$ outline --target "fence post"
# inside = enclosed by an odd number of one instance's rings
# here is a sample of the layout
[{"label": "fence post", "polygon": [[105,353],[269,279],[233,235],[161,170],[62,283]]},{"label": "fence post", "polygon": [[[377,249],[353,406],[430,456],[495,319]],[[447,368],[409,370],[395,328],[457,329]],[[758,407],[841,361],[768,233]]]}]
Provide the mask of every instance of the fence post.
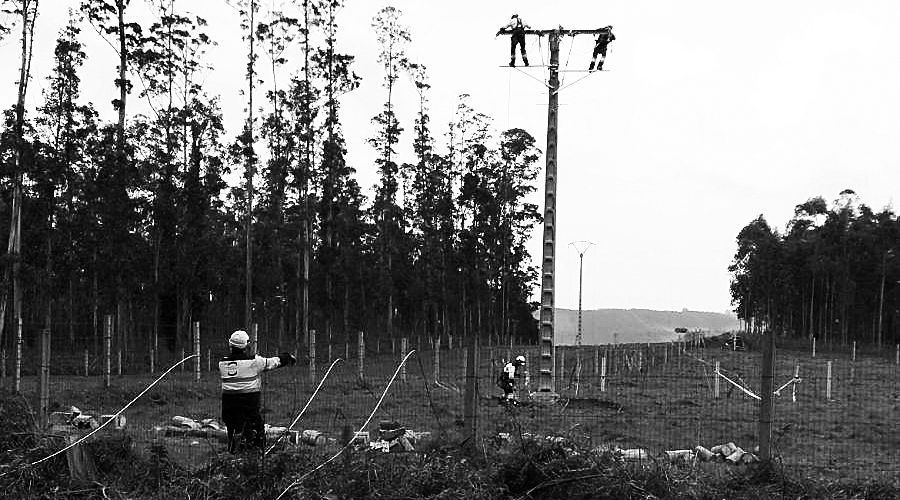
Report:
[{"label": "fence post", "polygon": [[208,348],[207,353],[207,371],[210,372],[212,371],[211,348]]},{"label": "fence post", "polygon": [[316,329],[309,329],[309,377],[311,382],[315,382],[316,378]]},{"label": "fence post", "polygon": [[195,382],[200,382],[201,378],[201,361],[202,363],[200,345],[200,322],[196,320],[193,324],[193,354],[197,356],[195,360],[194,373]]},{"label": "fence post", "polygon": [[364,370],[365,348],[365,344],[364,335],[363,331],[358,331],[358,376],[360,380],[364,380]]},{"label": "fence post", "polygon": [[104,341],[105,349],[104,356],[105,360],[104,381],[104,387],[111,387],[111,348],[112,326],[112,315],[106,315],[105,318]]},{"label": "fence post", "polygon": [[828,361],[826,365],[826,400],[829,401],[832,399],[832,361]]},{"label": "fence post", "polygon": [[601,356],[600,351],[600,347],[598,346],[599,347],[595,347],[594,354],[594,374],[595,376],[599,374],[600,368],[600,358]]},{"label": "fence post", "polygon": [[812,353],[811,357],[814,358],[816,357],[816,339],[814,336],[812,339]]},{"label": "fence post", "polygon": [[333,336],[332,331],[330,325],[326,325],[327,333],[327,362],[330,364],[333,360]]},{"label": "fence post", "polygon": [[156,350],[153,348],[151,348],[149,353],[150,355],[150,372],[152,375],[155,371],[155,362]]},{"label": "fence post", "polygon": [[466,356],[466,370],[465,374],[466,380],[464,400],[464,429],[468,435],[464,441],[467,445],[468,450],[474,454],[477,450],[478,419],[477,416],[477,379],[476,368],[478,364],[478,348],[477,335],[473,334],[468,339],[469,344]]},{"label": "fence post", "polygon": [[434,379],[436,383],[440,378],[440,347],[441,349],[440,336],[433,342],[434,347],[433,351],[434,361]]},{"label": "fence post", "polygon": [[715,368],[714,393],[714,398],[717,399],[720,397],[720,375],[719,377],[720,369],[720,362],[716,360],[715,364]]},{"label": "fence post", "polygon": [[21,378],[22,351],[24,342],[21,315],[17,321],[16,344],[16,357],[15,362],[14,385],[15,392],[20,392]]},{"label": "fence post", "polygon": [[117,348],[117,374],[120,378],[122,375],[122,351],[120,347],[118,350]]},{"label": "fence post", "polygon": [[856,341],[853,341],[852,344],[851,361],[855,361],[856,359]]},{"label": "fence post", "polygon": [[762,363],[760,394],[759,419],[758,426],[760,458],[765,462],[771,460],[771,445],[773,410],[774,369],[775,365],[775,336],[773,331],[768,331],[768,337],[764,341],[764,349]]},{"label": "fence post", "polygon": [[797,380],[795,379],[799,379],[800,369],[800,364],[798,361],[795,367],[794,376],[795,381],[792,385],[792,402],[796,403]]},{"label": "fence post", "polygon": [[39,427],[45,429],[49,421],[49,388],[50,366],[51,333],[49,327],[45,327],[42,331],[41,367],[40,374],[40,418]]},{"label": "fence post", "polygon": [[[401,351],[400,356],[401,354],[401,361],[405,357],[408,351],[408,340],[405,336],[401,338],[400,347]],[[407,372],[405,362],[401,367],[401,381],[407,381]]]},{"label": "fence post", "polygon": [[[559,349],[558,353],[559,355],[559,364],[560,368],[559,371],[560,387],[565,386],[566,382],[566,378],[565,361],[566,357],[565,354],[565,350]],[[556,388],[559,389],[559,387]]]},{"label": "fence post", "polygon": [[605,355],[601,358],[600,379],[600,388],[601,392],[606,392],[607,372],[607,358]]},{"label": "fence post", "polygon": [[84,351],[83,355],[84,369],[84,376],[87,377],[89,376],[89,352],[87,348],[85,348]]}]

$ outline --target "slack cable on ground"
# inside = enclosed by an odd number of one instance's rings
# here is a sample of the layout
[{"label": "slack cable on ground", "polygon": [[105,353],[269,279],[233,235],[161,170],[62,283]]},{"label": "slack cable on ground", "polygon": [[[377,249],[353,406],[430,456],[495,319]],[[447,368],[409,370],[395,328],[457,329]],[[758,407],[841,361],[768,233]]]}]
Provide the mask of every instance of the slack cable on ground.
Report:
[{"label": "slack cable on ground", "polygon": [[165,377],[174,369],[188,360],[200,356],[195,354],[186,357],[173,365],[163,373],[154,381],[110,418],[103,422],[100,426],[76,441],[62,449],[47,456],[39,460],[25,465],[19,468],[0,474],[0,478],[10,473],[23,470],[49,460],[79,445],[98,432],[111,422],[116,421],[121,414]]}]

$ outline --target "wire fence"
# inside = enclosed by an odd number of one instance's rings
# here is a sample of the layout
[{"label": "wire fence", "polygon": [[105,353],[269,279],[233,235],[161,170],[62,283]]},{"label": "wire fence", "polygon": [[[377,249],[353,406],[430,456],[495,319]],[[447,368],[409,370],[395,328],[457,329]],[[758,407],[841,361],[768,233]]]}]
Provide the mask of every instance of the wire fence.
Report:
[{"label": "wire fence", "polygon": [[[589,448],[617,450],[636,460],[701,459],[708,453],[730,457],[719,462],[736,468],[755,458],[759,441],[761,354],[755,350],[735,351],[720,344],[672,343],[557,347],[554,358],[554,388],[559,397],[554,404],[537,404],[528,395],[537,389],[538,346],[479,346],[474,400],[477,417],[477,447],[519,436],[571,440]],[[352,438],[358,447],[388,452],[437,440],[453,445],[466,439],[466,349],[445,336],[441,343],[423,339],[370,340],[360,333],[341,343],[316,342],[314,335],[295,366],[265,374],[262,405],[270,442],[283,435],[281,446],[326,459]],[[49,382],[41,399],[41,342],[23,345],[18,389],[35,411],[45,405],[49,424],[71,426],[72,407],[102,423],[152,383],[161,373],[190,354],[200,354],[177,367],[123,413],[124,417],[102,431],[129,436],[137,454],[171,460],[195,469],[227,453],[221,416],[220,385],[217,362],[227,352],[226,333],[201,330],[201,342],[182,349],[122,349],[94,338],[53,338],[49,359]],[[900,395],[900,365],[894,349],[870,350],[819,346],[814,358],[810,345],[799,344],[777,351],[772,455],[788,468],[823,477],[895,480],[900,476],[900,428],[897,417]],[[519,354],[527,358],[525,369],[516,386],[516,404],[504,402],[496,382],[504,363]],[[290,350],[288,338],[281,346],[264,333],[258,336],[257,350],[262,356]],[[0,383],[4,389],[14,389],[13,356],[5,349]],[[379,438],[391,426],[406,429],[407,443]],[[91,423],[69,433],[77,437],[91,430]],[[401,368],[397,366],[408,351],[416,351]],[[306,410],[289,433],[288,428],[305,405]],[[370,424],[356,434],[369,418]]]}]

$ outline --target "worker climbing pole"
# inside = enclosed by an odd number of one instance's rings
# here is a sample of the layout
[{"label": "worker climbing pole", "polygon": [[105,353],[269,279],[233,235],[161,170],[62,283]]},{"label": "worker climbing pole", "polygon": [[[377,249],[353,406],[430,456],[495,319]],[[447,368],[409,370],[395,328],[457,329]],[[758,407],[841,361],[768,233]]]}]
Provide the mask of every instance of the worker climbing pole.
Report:
[{"label": "worker climbing pole", "polygon": [[[554,355],[555,329],[554,299],[556,234],[557,215],[556,206],[558,178],[557,157],[558,95],[560,91],[559,69],[559,53],[560,41],[563,36],[594,35],[608,39],[607,33],[611,35],[611,27],[589,30],[567,30],[560,27],[550,30],[524,29],[517,28],[514,32],[511,24],[501,29],[498,34],[508,33],[512,36],[527,35],[548,36],[550,54],[549,65],[549,79],[546,84],[549,92],[545,176],[545,196],[542,249],[541,287],[539,324],[540,338],[540,351],[538,391],[532,395],[536,400],[548,402],[556,400]],[[603,50],[605,57],[605,44]]]}]

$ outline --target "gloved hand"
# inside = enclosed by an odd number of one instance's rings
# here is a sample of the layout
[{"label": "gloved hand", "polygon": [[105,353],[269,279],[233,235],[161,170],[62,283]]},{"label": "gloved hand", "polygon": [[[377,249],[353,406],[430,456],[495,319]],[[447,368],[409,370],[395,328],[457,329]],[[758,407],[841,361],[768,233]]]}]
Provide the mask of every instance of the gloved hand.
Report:
[{"label": "gloved hand", "polygon": [[279,358],[282,366],[292,366],[296,364],[297,360],[291,353],[285,352],[279,354]]}]

